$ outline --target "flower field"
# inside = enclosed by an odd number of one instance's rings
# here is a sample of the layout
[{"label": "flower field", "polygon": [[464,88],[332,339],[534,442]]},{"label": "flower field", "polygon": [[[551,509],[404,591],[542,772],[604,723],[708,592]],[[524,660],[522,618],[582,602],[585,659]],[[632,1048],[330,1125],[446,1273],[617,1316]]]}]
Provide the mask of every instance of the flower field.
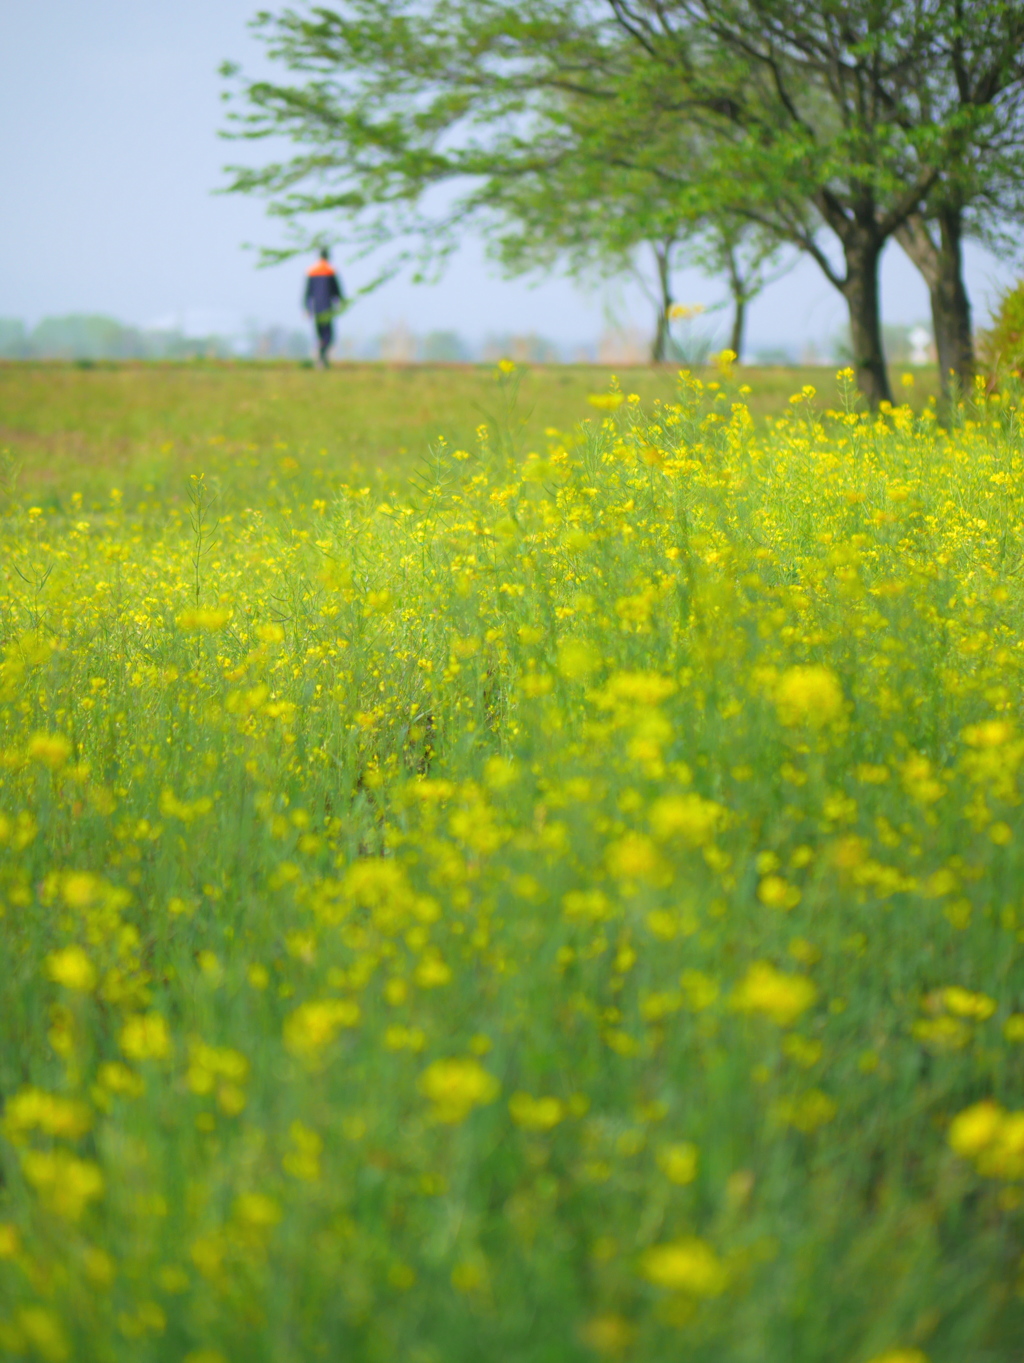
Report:
[{"label": "flower field", "polygon": [[411,477],[320,466],[316,452],[230,457],[212,445],[203,465],[39,504],[11,491],[0,526],[0,1354],[52,1363],[394,1363],[983,1363],[1018,1361],[1024,1332],[1024,733],[1024,450],[1013,406],[980,395],[943,424],[932,406],[859,414],[849,400],[827,413],[807,386],[779,417],[755,420],[727,363],[715,383],[681,375],[678,400],[645,404],[617,387],[591,398],[589,419],[520,447],[512,414],[518,372],[502,364],[499,415],[462,448],[439,441]]}]

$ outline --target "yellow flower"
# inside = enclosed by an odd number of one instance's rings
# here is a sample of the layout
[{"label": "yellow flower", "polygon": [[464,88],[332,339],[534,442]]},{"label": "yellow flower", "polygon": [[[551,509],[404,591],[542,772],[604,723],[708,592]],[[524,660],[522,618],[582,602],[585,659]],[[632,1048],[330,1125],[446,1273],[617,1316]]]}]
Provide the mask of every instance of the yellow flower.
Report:
[{"label": "yellow flower", "polygon": [[648,880],[656,877],[662,869],[661,858],[653,841],[643,834],[629,833],[607,847],[606,860],[610,874],[617,879],[624,880],[637,878]]},{"label": "yellow flower", "polygon": [[87,1106],[80,1101],[48,1093],[36,1088],[26,1088],[7,1101],[4,1116],[4,1125],[12,1140],[16,1140],[25,1132],[38,1129],[51,1136],[69,1140],[78,1139],[91,1129],[92,1116]]},{"label": "yellow flower", "polygon": [[51,980],[70,990],[80,992],[89,992],[94,989],[97,981],[96,969],[83,949],[77,946],[70,946],[64,949],[48,955],[45,963],[48,976]]},{"label": "yellow flower", "polygon": [[992,1144],[999,1130],[1004,1114],[1003,1109],[991,1100],[984,1100],[962,1111],[951,1123],[948,1134],[949,1144],[956,1153],[966,1158],[972,1158]]},{"label": "yellow flower", "polygon": [[514,1093],[509,1102],[509,1110],[513,1121],[522,1128],[533,1131],[547,1131],[559,1124],[565,1116],[565,1107],[559,1099],[552,1097],[534,1098],[527,1093],[521,1091]]},{"label": "yellow flower", "polygon": [[624,394],[613,392],[611,393],[589,395],[587,400],[591,405],[600,410],[611,412],[615,411],[625,401]]},{"label": "yellow flower", "polygon": [[282,1218],[281,1208],[275,1200],[267,1195],[259,1192],[248,1192],[238,1196],[234,1205],[234,1213],[237,1219],[252,1227],[263,1229],[276,1225]]},{"label": "yellow flower", "polygon": [[762,879],[758,888],[758,898],[768,907],[777,908],[787,911],[799,904],[801,897],[800,889],[790,884],[784,877],[772,873]]},{"label": "yellow flower", "polygon": [[927,1355],[921,1350],[914,1348],[896,1348],[875,1356],[868,1363],[928,1363]]},{"label": "yellow flower", "polygon": [[112,1093],[116,1093],[137,1096],[144,1091],[144,1084],[140,1076],[119,1062],[107,1062],[100,1066],[97,1077],[99,1084]]},{"label": "yellow flower", "polygon": [[950,986],[941,991],[942,1002],[947,1010],[955,1016],[984,1020],[992,1016],[996,1010],[996,1002],[983,994],[972,992],[958,986]]},{"label": "yellow flower", "polygon": [[213,800],[208,795],[191,802],[180,800],[171,789],[166,789],[161,792],[158,804],[161,817],[178,819],[186,824],[207,813],[213,808]]},{"label": "yellow flower", "polygon": [[643,707],[657,705],[675,692],[678,687],[672,679],[653,672],[618,672],[611,677],[595,698],[601,708],[613,708],[624,704]]},{"label": "yellow flower", "polygon": [[36,1189],[49,1209],[69,1220],[78,1220],[88,1203],[102,1196],[104,1189],[103,1175],[95,1164],[82,1160],[61,1150],[51,1151],[28,1150],[22,1154],[22,1168],[27,1182]]},{"label": "yellow flower", "polygon": [[816,665],[799,665],[788,668],[778,681],[775,692],[775,701],[780,722],[788,727],[805,726],[811,728],[821,728],[839,716],[843,708],[843,693],[836,674],[828,667]]},{"label": "yellow flower", "polygon": [[202,632],[215,632],[221,630],[231,618],[231,611],[223,608],[198,608],[184,611],[177,618],[176,622],[179,628],[186,630],[194,630]]},{"label": "yellow flower", "polygon": [[688,1237],[674,1242],[648,1249],[641,1258],[641,1273],[648,1281],[661,1288],[685,1293],[696,1297],[709,1298],[721,1295],[727,1284],[726,1269],[712,1247],[698,1237]]},{"label": "yellow flower", "polygon": [[693,793],[662,796],[652,803],[649,814],[650,824],[655,837],[664,841],[677,837],[689,846],[698,847],[708,845],[724,821],[727,812],[722,805]]},{"label": "yellow flower", "polygon": [[122,1029],[120,1036],[120,1046],[125,1055],[134,1060],[161,1059],[169,1055],[171,1050],[171,1039],[166,1020],[159,1013],[152,1012],[129,1018]]},{"label": "yellow flower", "polygon": [[37,761],[52,770],[58,770],[66,763],[71,754],[72,749],[70,741],[62,734],[36,733],[30,738],[26,747],[26,754],[29,759]]},{"label": "yellow flower", "polygon": [[452,978],[452,970],[442,958],[435,951],[426,954],[416,967],[414,974],[415,981],[421,988],[428,989],[442,987],[448,984]]},{"label": "yellow flower", "polygon": [[70,872],[64,876],[62,888],[63,898],[68,907],[77,910],[87,909],[99,898],[102,888],[100,880],[90,872]]},{"label": "yellow flower", "polygon": [[433,1115],[437,1121],[454,1124],[463,1121],[474,1108],[494,1102],[500,1090],[499,1082],[474,1059],[449,1059],[434,1061],[420,1076],[419,1089],[433,1104]]},{"label": "yellow flower", "polygon": [[789,1026],[817,999],[817,990],[813,982],[804,976],[784,974],[767,962],[759,962],[750,967],[746,976],[733,993],[732,1004],[737,1010],[765,1014],[780,1026]]},{"label": "yellow flower", "polygon": [[699,1156],[697,1147],[688,1141],[664,1146],[658,1153],[657,1159],[659,1167],[668,1179],[675,1184],[684,1185],[691,1183],[696,1178]]},{"label": "yellow flower", "polygon": [[833,1099],[819,1089],[812,1089],[794,1098],[781,1099],[774,1107],[773,1115],[782,1122],[806,1134],[810,1133],[827,1124],[833,1120],[838,1110],[837,1105]]},{"label": "yellow flower", "polygon": [[601,662],[600,654],[587,642],[579,640],[567,640],[559,644],[557,668],[563,678],[573,681],[584,681],[594,672]]},{"label": "yellow flower", "polygon": [[938,1051],[953,1051],[963,1049],[971,1039],[971,1029],[963,1022],[949,1016],[942,1016],[937,1018],[917,1020],[912,1026],[911,1034],[929,1048]]},{"label": "yellow flower", "polygon": [[384,1035],[384,1048],[391,1051],[409,1050],[415,1053],[421,1052],[425,1048],[427,1037],[421,1028],[410,1028],[399,1025],[393,1025],[386,1028]]},{"label": "yellow flower", "polygon": [[286,1020],[284,1026],[284,1042],[287,1049],[296,1055],[308,1059],[315,1059],[323,1049],[332,1042],[340,1030],[355,1027],[360,1020],[360,1008],[354,1001],[345,999],[331,999],[301,1004]]}]

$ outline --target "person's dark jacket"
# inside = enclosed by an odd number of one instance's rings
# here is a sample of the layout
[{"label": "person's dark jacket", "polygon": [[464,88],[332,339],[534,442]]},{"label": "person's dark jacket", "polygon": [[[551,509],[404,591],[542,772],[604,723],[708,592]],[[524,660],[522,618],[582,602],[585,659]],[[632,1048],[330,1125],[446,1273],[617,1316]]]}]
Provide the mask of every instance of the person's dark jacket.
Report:
[{"label": "person's dark jacket", "polygon": [[320,260],[308,270],[304,300],[306,310],[317,320],[331,318],[337,309],[337,305],[345,300],[337,275],[328,261]]}]

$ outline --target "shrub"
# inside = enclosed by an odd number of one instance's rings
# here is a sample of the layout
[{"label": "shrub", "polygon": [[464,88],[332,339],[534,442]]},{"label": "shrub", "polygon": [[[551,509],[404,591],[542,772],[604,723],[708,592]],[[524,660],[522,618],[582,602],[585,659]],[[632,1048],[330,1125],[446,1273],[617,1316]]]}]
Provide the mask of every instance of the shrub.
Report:
[{"label": "shrub", "polygon": [[993,313],[993,325],[980,337],[979,358],[992,379],[1010,374],[1020,377],[1024,376],[1024,278],[1003,292]]}]

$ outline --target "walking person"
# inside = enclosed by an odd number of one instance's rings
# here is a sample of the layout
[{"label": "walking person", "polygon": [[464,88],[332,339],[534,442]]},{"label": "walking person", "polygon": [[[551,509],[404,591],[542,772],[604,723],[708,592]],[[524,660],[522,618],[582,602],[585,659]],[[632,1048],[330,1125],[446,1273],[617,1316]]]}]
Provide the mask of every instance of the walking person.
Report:
[{"label": "walking person", "polygon": [[308,270],[303,306],[313,319],[317,332],[320,367],[325,369],[329,366],[328,353],[334,339],[333,320],[346,299],[338,277],[329,260],[329,253],[326,247],[321,249],[319,260]]}]

